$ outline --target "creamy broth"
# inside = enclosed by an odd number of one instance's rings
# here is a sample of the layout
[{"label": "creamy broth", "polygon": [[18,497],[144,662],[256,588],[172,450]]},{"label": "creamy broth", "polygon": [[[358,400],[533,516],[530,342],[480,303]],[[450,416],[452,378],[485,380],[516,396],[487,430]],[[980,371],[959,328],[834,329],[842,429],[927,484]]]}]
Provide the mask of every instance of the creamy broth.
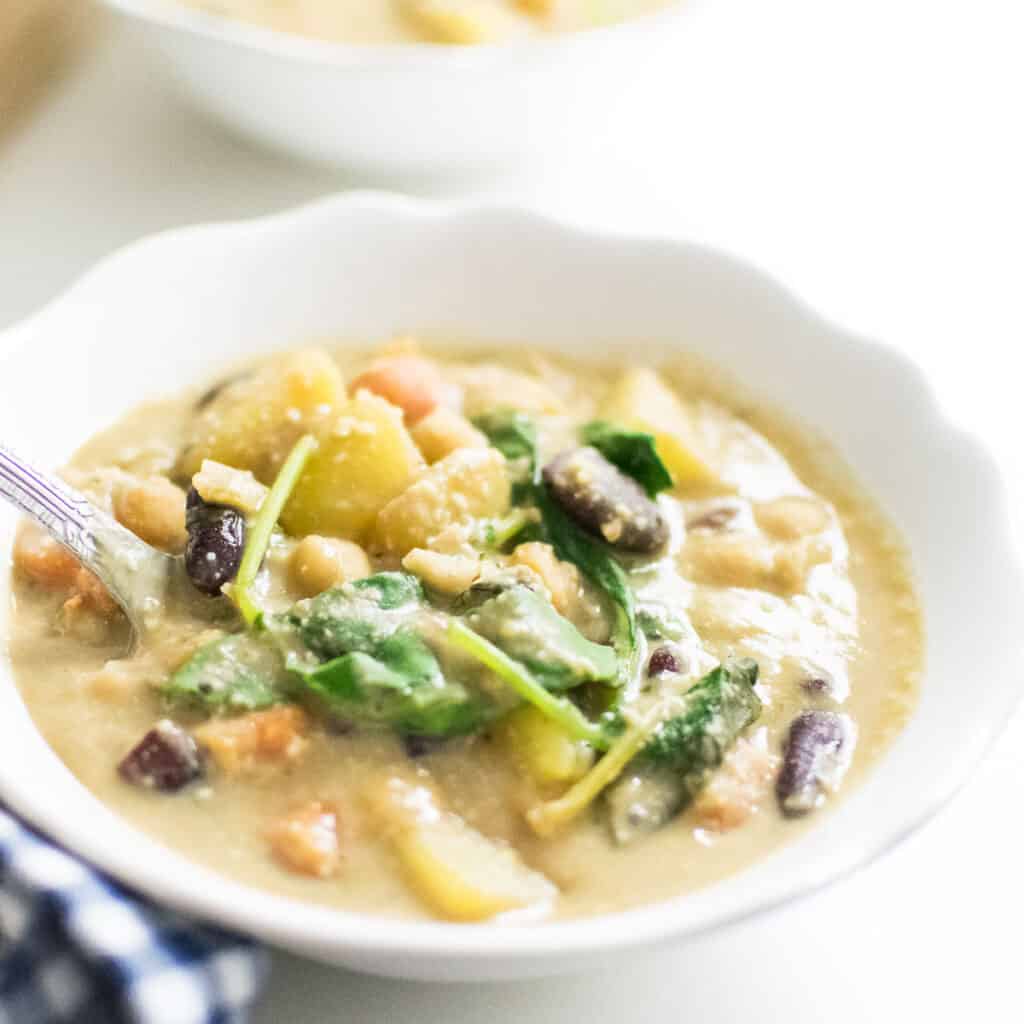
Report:
[{"label": "creamy broth", "polygon": [[199,9],[276,30],[334,42],[373,44],[428,42],[447,44],[471,44],[516,40],[581,30],[628,19],[664,7],[670,0],[183,0]]},{"label": "creamy broth", "polygon": [[[395,730],[308,714],[301,743],[233,768],[215,739],[203,743],[203,776],[172,793],[125,781],[116,766],[155,722],[168,716],[201,738],[209,715],[160,694],[169,676],[224,624],[176,612],[156,639],[128,659],[126,626],[117,613],[67,577],[41,570],[37,537],[16,548],[10,655],[25,702],[44,736],[82,783],[140,829],[219,873],[304,901],[391,916],[484,919],[436,891],[400,838],[413,825],[381,785],[394,777],[434,793],[437,802],[500,851],[515,850],[518,870],[546,880],[556,888],[523,916],[559,918],[600,913],[679,896],[737,872],[800,834],[871,769],[913,709],[922,656],[921,614],[900,539],[825,444],[756,403],[698,363],[638,376],[632,393],[623,367],[573,364],[537,354],[440,357],[412,377],[436,384],[437,407],[426,415],[379,373],[380,355],[337,355],[343,376],[399,403],[418,446],[408,485],[422,487],[456,439],[514,476],[515,460],[502,460],[466,420],[512,405],[538,426],[542,464],[577,444],[580,427],[596,417],[627,419],[631,401],[656,422],[657,452],[676,480],[656,501],[670,536],[655,554],[614,554],[625,567],[648,630],[638,675],[627,684],[626,728],[659,701],[681,699],[721,662],[752,657],[760,669],[755,691],[762,707],[682,812],[648,834],[612,841],[607,794],[548,835],[528,813],[557,800],[588,767],[538,772],[499,715],[457,738],[411,744]],[[174,550],[182,541],[137,493],[139,482],[170,477],[184,487],[204,455],[235,457],[269,484],[282,461],[259,448],[276,408],[271,399],[245,439],[224,442],[224,422],[209,410],[251,399],[266,382],[290,381],[291,395],[315,392],[325,355],[304,366],[301,353],[254,376],[243,373],[212,398],[193,394],[140,407],[80,449],[66,473],[69,479],[147,538]],[[511,567],[587,639],[608,651],[616,609],[596,584],[555,558],[572,588],[559,599],[559,577],[513,539],[503,546],[461,529],[442,530],[422,548],[446,558],[476,559],[475,582]],[[792,722],[804,711],[826,712],[857,731],[844,740],[852,761],[840,783],[815,787],[810,814],[781,814],[776,789]],[[428,561],[409,559],[404,520],[388,534],[389,513],[344,532],[366,509],[342,510],[335,502],[334,533],[360,543],[368,562],[360,573],[349,561],[337,579],[406,568],[425,578],[431,602],[444,616],[458,606],[460,588]],[[320,588],[297,568],[303,492],[296,490],[255,592],[266,611],[282,611]],[[298,809],[322,806],[340,855],[317,876],[280,836],[280,823]],[[652,383],[672,396],[686,450],[675,449],[648,390]],[[353,426],[313,395],[322,452]],[[662,648],[671,654],[675,671],[649,677],[644,665]],[[409,341],[389,347],[384,363],[421,358]],[[697,455],[703,475],[688,477],[685,456]],[[311,462],[299,487],[321,485]],[[159,493],[184,508],[184,491]],[[667,610],[672,629],[650,623]],[[238,716],[214,715],[215,730]],[[466,562],[442,565],[457,577]],[[487,699],[502,687],[491,678]]]}]

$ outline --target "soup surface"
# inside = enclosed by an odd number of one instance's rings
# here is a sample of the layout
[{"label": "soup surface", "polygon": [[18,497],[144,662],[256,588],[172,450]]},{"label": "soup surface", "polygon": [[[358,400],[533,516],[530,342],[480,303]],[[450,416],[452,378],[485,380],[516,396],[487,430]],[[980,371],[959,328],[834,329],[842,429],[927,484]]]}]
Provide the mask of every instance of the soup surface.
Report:
[{"label": "soup surface", "polygon": [[671,0],[183,0],[193,7],[276,30],[329,41],[374,44],[422,42],[463,45],[509,41],[592,28],[624,20],[664,7]]},{"label": "soup surface", "polygon": [[11,662],[39,730],[82,782],[140,829],[223,874],[294,898],[384,915],[509,921],[595,914],[677,896],[733,873],[795,836],[871,767],[912,711],[922,656],[921,617],[900,540],[826,446],[759,407],[707,368],[693,363],[662,369],[560,362],[540,353],[426,354],[413,339],[396,339],[371,354],[301,349],[212,381],[209,390],[139,407],[78,451],[65,477],[147,542],[184,557],[188,578],[172,595],[151,594],[150,627],[131,655],[127,620],[96,578],[32,525],[23,527],[15,546]]}]

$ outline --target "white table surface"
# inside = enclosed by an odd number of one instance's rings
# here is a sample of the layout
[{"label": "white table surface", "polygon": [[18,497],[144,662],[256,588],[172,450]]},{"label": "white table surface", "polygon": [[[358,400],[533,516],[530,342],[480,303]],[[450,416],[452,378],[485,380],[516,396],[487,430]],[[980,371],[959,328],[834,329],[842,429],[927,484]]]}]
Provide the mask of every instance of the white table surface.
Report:
[{"label": "white table surface", "polygon": [[[645,93],[642,117],[609,119],[607,133],[556,171],[477,189],[475,193],[526,203],[574,221],[621,230],[686,237],[735,251],[770,271],[835,320],[903,347],[927,367],[953,415],[988,439],[1004,466],[1017,509],[1024,508],[1020,356],[1024,332],[1024,152],[1021,148],[1024,23],[1016,0],[771,0],[703,0],[672,79]],[[470,1022],[744,1022],[765,1019],[797,1024],[972,1020],[1021,1021],[1019,929],[1024,912],[1024,715],[1018,713],[992,756],[949,808],[892,854],[841,885],[775,914],[678,949],[624,962],[619,972],[513,985],[434,986],[364,978],[276,954],[272,986],[255,1016],[256,1023],[425,1021]],[[227,137],[183,107],[123,29],[110,27],[33,120],[0,142],[0,327],[32,311],[96,259],[143,234],[183,223],[258,215],[353,185],[339,175],[294,165]],[[979,680],[964,679],[964,701]]]}]

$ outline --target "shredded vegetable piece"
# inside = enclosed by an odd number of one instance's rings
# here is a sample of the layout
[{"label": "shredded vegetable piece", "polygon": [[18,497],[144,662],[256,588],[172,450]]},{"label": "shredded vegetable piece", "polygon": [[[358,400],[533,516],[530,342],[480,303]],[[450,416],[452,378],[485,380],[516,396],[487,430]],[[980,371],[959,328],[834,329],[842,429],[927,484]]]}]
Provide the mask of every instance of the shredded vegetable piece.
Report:
[{"label": "shredded vegetable piece", "polygon": [[249,532],[236,580],[225,591],[238,608],[246,624],[251,627],[257,625],[262,617],[262,611],[256,603],[251,591],[268,549],[272,534],[283,509],[303,472],[308,459],[318,444],[312,435],[305,435],[296,444],[288,456],[263,502]]},{"label": "shredded vegetable piece", "polygon": [[667,708],[661,704],[652,708],[638,721],[628,726],[597,764],[581,779],[559,798],[533,806],[525,815],[531,827],[540,837],[548,837],[585,811],[608,785],[614,782],[634,756],[643,748],[668,714]]},{"label": "shredded vegetable piece", "polygon": [[601,750],[608,749],[608,738],[603,728],[588,720],[570,700],[555,696],[546,690],[523,665],[509,657],[496,646],[458,621],[452,621],[448,629],[448,638],[452,644],[478,661],[493,672],[523,698],[552,720],[558,722],[573,738],[583,740]]}]

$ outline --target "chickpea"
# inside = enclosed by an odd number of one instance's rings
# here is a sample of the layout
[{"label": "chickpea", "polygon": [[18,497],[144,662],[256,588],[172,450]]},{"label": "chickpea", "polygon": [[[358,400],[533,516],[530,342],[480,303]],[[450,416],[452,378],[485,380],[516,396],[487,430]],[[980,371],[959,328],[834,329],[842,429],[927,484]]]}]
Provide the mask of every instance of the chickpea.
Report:
[{"label": "chickpea", "polygon": [[363,549],[354,542],[312,534],[304,538],[296,547],[292,553],[289,564],[290,578],[295,589],[307,596],[314,596],[339,584],[369,576],[372,572],[368,557]]},{"label": "chickpea", "polygon": [[156,476],[119,488],[113,495],[113,510],[117,520],[147,543],[171,553],[178,553],[183,550],[187,539],[185,523],[185,493],[164,477]]},{"label": "chickpea", "polygon": [[479,558],[456,554],[444,554],[419,548],[415,548],[406,555],[402,562],[403,568],[417,576],[432,589],[452,596],[460,594],[469,588],[480,574]]},{"label": "chickpea", "polygon": [[414,440],[428,462],[433,463],[439,461],[457,449],[466,448],[488,448],[488,439],[464,417],[444,407],[438,407],[417,423],[411,431]]}]

